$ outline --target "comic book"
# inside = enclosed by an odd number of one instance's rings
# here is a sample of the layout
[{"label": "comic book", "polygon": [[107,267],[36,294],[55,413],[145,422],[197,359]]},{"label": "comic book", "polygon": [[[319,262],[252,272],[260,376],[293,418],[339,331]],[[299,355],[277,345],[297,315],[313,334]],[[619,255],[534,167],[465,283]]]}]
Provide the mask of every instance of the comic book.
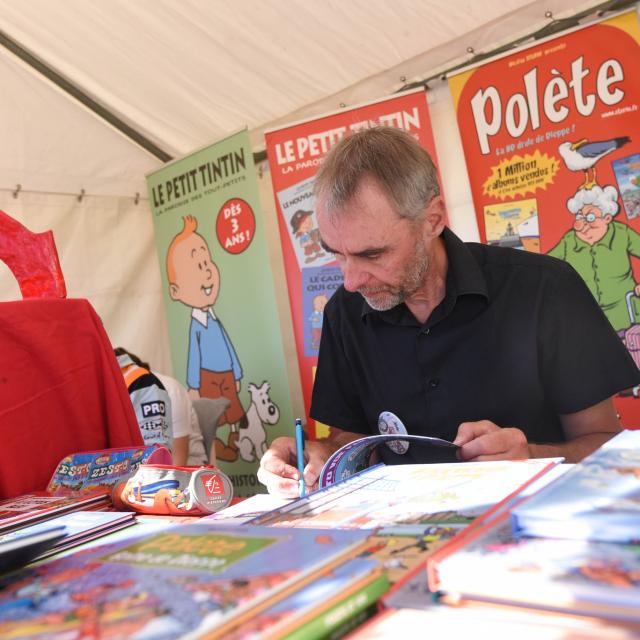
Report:
[{"label": "comic book", "polygon": [[25,565],[32,561],[51,548],[59,541],[64,538],[65,533],[63,527],[48,527],[43,530],[34,532],[11,539],[0,539],[0,575]]},{"label": "comic book", "polygon": [[428,583],[431,591],[444,593],[454,600],[465,599],[538,608],[583,615],[590,615],[636,623],[640,622],[640,549],[639,545],[587,541],[577,544],[575,540],[561,539],[515,537],[512,532],[509,508],[481,526],[459,534],[439,549],[427,559]]},{"label": "comic book", "polygon": [[622,431],[562,476],[512,511],[512,525],[518,535],[597,540],[615,542],[640,542],[640,431]]},{"label": "comic book", "polygon": [[0,534],[0,543],[16,540],[46,531],[52,528],[62,528],[64,536],[50,548],[38,555],[38,559],[43,559],[61,551],[81,544],[121,529],[135,524],[135,513],[131,512],[97,511],[75,511],[7,533]]},{"label": "comic book", "polygon": [[475,630],[481,631],[481,636],[496,640],[638,640],[638,628],[634,625],[591,617],[556,613],[545,611],[480,603],[466,603],[462,606],[447,606],[432,603],[429,607],[421,609],[388,609],[377,614],[348,636],[346,640],[385,640],[398,637],[400,630],[416,630],[411,637],[416,636],[423,630],[423,637],[434,637],[459,638],[468,637]]},{"label": "comic book", "polygon": [[539,475],[546,473],[556,466],[560,458],[519,461],[495,461],[491,462],[391,465],[380,465],[369,468],[340,482],[329,485],[301,498],[251,520],[251,524],[291,527],[377,529],[379,533],[402,535],[425,535],[429,532],[435,535],[445,530],[447,534],[465,527],[477,517]]},{"label": "comic book", "polygon": [[223,637],[230,627],[244,622],[261,610],[302,587],[321,573],[355,555],[367,543],[367,533],[360,531],[295,530],[260,527],[221,527],[194,524],[174,526],[139,537],[132,537],[96,546],[7,575],[0,582],[0,637],[37,637],[41,640],[84,636],[88,629],[98,630],[101,637],[148,637],[160,640],[185,636],[214,638]]},{"label": "comic book", "polygon": [[111,501],[107,494],[75,496],[55,496],[45,491],[38,491],[0,501],[0,533],[4,533],[59,516],[70,511],[102,509],[111,506]]},{"label": "comic book", "polygon": [[306,640],[324,637],[339,625],[376,602],[389,586],[388,578],[380,572],[380,563],[371,559],[355,558],[326,572],[298,591],[260,612],[242,625],[232,630],[225,636],[225,640],[247,640],[252,639],[269,640],[286,637],[291,640],[297,636]]},{"label": "comic book", "polygon": [[459,447],[448,441],[439,438],[415,435],[397,434],[384,434],[365,437],[346,444],[332,454],[325,463],[320,473],[319,484],[321,488],[346,479],[376,464],[378,460],[376,452],[382,445],[387,446],[396,453],[404,454],[412,447],[419,450],[421,462],[438,463],[457,462],[456,453]]}]

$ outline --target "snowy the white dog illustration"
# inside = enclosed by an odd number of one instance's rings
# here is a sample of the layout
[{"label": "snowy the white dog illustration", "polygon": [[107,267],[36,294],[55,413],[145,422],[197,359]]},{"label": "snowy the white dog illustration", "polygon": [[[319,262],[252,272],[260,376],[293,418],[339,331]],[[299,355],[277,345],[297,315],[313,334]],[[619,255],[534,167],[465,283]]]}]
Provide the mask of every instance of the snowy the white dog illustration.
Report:
[{"label": "snowy the white dog illustration", "polygon": [[277,406],[269,397],[270,384],[265,381],[260,387],[250,382],[248,388],[251,398],[251,403],[246,413],[248,423],[246,427],[240,427],[239,434],[238,447],[241,458],[249,463],[260,459],[267,449],[265,425],[272,425],[277,423],[279,419],[279,410]]}]

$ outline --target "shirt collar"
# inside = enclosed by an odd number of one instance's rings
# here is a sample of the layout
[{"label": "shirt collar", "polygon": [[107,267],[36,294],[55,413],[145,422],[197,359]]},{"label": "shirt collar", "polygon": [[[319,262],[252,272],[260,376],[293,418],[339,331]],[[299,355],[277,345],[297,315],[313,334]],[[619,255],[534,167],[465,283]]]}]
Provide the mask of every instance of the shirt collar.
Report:
[{"label": "shirt collar", "polygon": [[193,307],[191,317],[198,322],[206,328],[208,325],[208,319],[210,316],[213,320],[217,320],[213,312],[213,309],[203,310],[198,308],[194,308]]},{"label": "shirt collar", "polygon": [[[434,310],[427,322],[431,325],[438,321],[450,313],[459,298],[463,296],[480,296],[487,300],[489,299],[488,288],[482,269],[466,244],[449,229],[445,227],[441,235],[444,243],[448,261],[445,298]],[[368,315],[375,314],[388,321],[395,324],[416,324],[416,320],[404,303],[386,311],[375,311],[363,298],[362,314],[363,321]]]}]

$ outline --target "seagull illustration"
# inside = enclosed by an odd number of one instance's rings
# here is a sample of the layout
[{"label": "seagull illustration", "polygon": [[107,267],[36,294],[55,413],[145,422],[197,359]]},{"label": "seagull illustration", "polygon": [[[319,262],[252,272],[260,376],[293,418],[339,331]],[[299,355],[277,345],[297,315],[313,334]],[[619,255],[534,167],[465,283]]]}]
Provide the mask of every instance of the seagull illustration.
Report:
[{"label": "seagull illustration", "polygon": [[[559,145],[558,150],[564,161],[568,169],[572,171],[583,171],[585,174],[585,182],[582,188],[592,188],[596,183],[596,173],[595,164],[603,157],[630,142],[630,137],[624,136],[602,141],[589,142],[586,138],[576,142],[564,142]],[[589,169],[592,169],[592,180],[589,180]]]}]

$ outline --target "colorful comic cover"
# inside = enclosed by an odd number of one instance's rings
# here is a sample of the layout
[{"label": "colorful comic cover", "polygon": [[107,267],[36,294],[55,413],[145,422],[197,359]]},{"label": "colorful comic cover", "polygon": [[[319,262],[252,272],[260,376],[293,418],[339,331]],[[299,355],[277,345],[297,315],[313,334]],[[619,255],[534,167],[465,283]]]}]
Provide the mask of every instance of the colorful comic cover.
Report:
[{"label": "colorful comic cover", "polygon": [[[637,81],[637,62],[640,51],[640,30],[635,9],[534,42],[450,75],[449,83],[461,136],[481,241],[492,244],[543,253],[568,262],[580,275],[635,362],[640,367],[640,303],[640,153],[640,85]],[[623,424],[630,426],[640,423],[640,388],[620,390],[614,401]]]},{"label": "colorful comic cover", "polygon": [[426,532],[435,533],[438,527],[464,528],[495,505],[540,475],[550,472],[560,459],[537,459],[525,461],[389,465],[377,465],[337,483],[328,486],[254,519],[250,523],[278,527],[294,527],[364,529],[376,529],[384,534],[420,535]]},{"label": "colorful comic cover", "polygon": [[[306,640],[325,637],[327,633],[363,608],[375,603],[388,587],[388,579],[380,574],[380,564],[375,560],[363,558],[355,558],[329,571],[298,591],[260,612],[249,621],[229,633],[224,640],[246,640],[259,638],[263,640],[287,637],[291,640],[293,634],[299,634]],[[378,583],[371,594],[367,593],[370,586],[378,578]],[[342,614],[334,606],[339,605],[344,610]],[[331,616],[323,615],[331,608]],[[312,633],[315,627],[318,633]]]},{"label": "colorful comic cover", "polygon": [[640,622],[640,554],[638,545],[586,541],[580,544],[573,540],[514,537],[508,511],[501,516],[474,530],[467,536],[462,533],[452,539],[427,559],[429,588],[452,597],[526,606],[585,615],[595,615],[616,620]]},{"label": "colorful comic cover", "polygon": [[324,313],[324,308],[330,298],[343,281],[342,274],[338,266],[303,267],[300,275],[302,275],[304,338],[304,352],[306,356],[317,357],[319,349]]},{"label": "colorful comic cover", "polygon": [[560,478],[540,491],[523,504],[515,508],[512,513],[512,523],[515,535],[568,538],[582,540],[597,540],[613,542],[640,542],[640,431],[623,431],[572,468]]},{"label": "colorful comic cover", "polygon": [[37,637],[41,640],[79,637],[99,630],[100,637],[152,637],[157,640],[206,634],[208,638],[224,637],[230,625],[238,624],[313,579],[323,570],[339,564],[367,542],[366,532],[342,531],[289,530],[258,527],[219,528],[196,524],[170,527],[150,534],[101,545],[4,576],[0,583],[0,637]]}]

